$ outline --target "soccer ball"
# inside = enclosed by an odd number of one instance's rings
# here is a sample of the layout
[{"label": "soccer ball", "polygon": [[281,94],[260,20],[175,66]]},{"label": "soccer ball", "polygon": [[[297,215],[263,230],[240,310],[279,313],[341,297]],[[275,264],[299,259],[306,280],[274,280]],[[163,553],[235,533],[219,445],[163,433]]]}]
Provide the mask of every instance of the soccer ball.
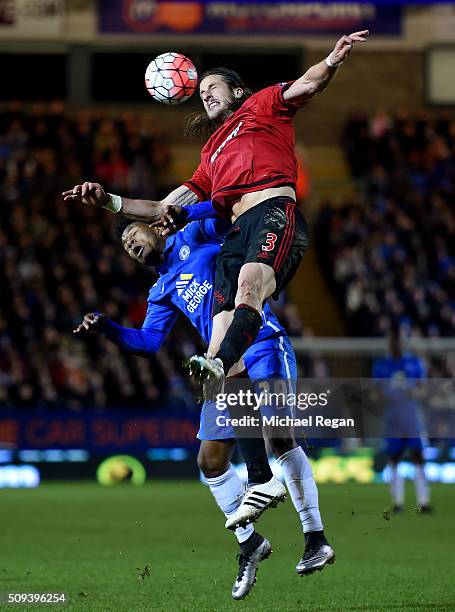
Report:
[{"label": "soccer ball", "polygon": [[145,74],[145,85],[147,90],[154,99],[159,102],[170,105],[177,105],[182,103],[192,96],[196,89],[198,81],[197,71],[192,61],[180,53],[172,52],[166,52],[156,57],[147,67]]}]

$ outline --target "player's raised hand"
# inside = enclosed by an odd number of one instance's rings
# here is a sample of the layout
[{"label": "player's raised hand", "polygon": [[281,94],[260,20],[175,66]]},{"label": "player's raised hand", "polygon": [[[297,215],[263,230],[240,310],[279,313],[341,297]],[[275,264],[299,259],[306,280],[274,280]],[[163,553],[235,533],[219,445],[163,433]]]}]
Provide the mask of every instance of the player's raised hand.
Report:
[{"label": "player's raised hand", "polygon": [[92,332],[95,333],[99,333],[101,330],[103,325],[107,318],[105,314],[96,312],[92,312],[85,315],[82,321],[72,332],[77,335],[84,334]]},{"label": "player's raised hand", "polygon": [[84,204],[101,208],[108,202],[110,197],[99,183],[85,182],[82,184],[76,185],[73,189],[63,192],[62,196],[65,202],[69,202],[76,201]]},{"label": "player's raised hand", "polygon": [[358,42],[366,42],[367,38],[369,34],[369,30],[365,30],[359,31],[341,37],[337,42],[333,50],[329,55],[330,62],[335,66],[341,63],[348,57],[354,46]]}]

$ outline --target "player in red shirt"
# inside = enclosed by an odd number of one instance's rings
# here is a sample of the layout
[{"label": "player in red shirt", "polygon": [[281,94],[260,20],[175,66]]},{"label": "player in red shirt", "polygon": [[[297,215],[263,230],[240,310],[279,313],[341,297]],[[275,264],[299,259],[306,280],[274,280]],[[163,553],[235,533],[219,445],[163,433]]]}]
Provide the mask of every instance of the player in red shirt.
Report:
[{"label": "player in red shirt", "polygon": [[201,200],[211,197],[214,207],[234,222],[219,255],[217,265],[213,332],[207,356],[194,356],[191,361],[191,370],[196,377],[205,381],[205,389],[211,397],[222,391],[225,377],[239,360],[256,336],[262,324],[262,304],[271,296],[276,299],[284,287],[294,275],[308,245],[308,232],[305,220],[296,205],[295,188],[297,172],[293,118],[298,109],[325,88],[356,42],[364,42],[368,34],[366,30],[341,37],[327,59],[312,67],[298,80],[266,88],[248,97],[238,109],[236,101],[245,97],[245,86],[233,71],[215,70],[206,73],[200,83],[200,93],[208,120],[216,129],[201,151],[201,163],[191,179],[184,184]]}]

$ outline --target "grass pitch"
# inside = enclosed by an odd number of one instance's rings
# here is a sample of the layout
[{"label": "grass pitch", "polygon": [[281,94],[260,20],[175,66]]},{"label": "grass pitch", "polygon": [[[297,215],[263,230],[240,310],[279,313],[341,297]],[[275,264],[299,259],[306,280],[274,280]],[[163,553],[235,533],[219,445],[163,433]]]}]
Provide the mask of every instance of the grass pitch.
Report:
[{"label": "grass pitch", "polygon": [[[441,485],[433,487],[435,515],[421,515],[412,510],[413,491],[408,490],[409,510],[404,514],[388,518],[389,499],[386,487],[381,485],[320,485],[320,500],[327,533],[336,551],[336,564],[312,576],[299,578],[293,570],[304,548],[297,518],[290,501],[265,514],[258,524],[258,530],[271,540],[275,552],[260,568],[257,585],[245,601],[231,601],[230,592],[237,568],[236,560],[237,546],[233,535],[224,529],[224,517],[214,504],[207,488],[196,482],[153,482],[141,488],[124,485],[112,488],[103,488],[92,483],[45,484],[35,490],[7,490],[1,492],[0,592],[66,592],[72,600],[67,606],[47,605],[45,608],[108,612],[168,611],[183,610],[214,611],[232,610],[270,612],[307,611],[393,611],[406,610],[439,611],[455,609],[455,583],[453,565],[455,487]],[[45,607],[34,605],[15,609],[34,610]]]}]

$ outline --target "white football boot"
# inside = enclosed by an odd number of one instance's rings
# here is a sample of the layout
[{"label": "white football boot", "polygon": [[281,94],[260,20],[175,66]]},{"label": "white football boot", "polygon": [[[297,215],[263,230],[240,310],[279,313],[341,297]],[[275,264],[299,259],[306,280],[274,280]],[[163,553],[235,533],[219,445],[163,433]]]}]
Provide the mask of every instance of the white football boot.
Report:
[{"label": "white football boot", "polygon": [[226,521],[225,526],[228,529],[234,530],[238,527],[244,527],[248,524],[256,521],[264,511],[272,507],[276,507],[279,502],[284,502],[287,495],[286,489],[280,481],[274,476],[268,482],[251,486],[246,492],[236,512]]},{"label": "white football boot", "polygon": [[304,553],[296,568],[297,573],[301,576],[307,575],[323,569],[328,564],[333,564],[335,561],[335,554],[333,549],[324,537],[323,537],[315,541],[309,540],[306,544]]},{"label": "white football boot", "polygon": [[271,542],[264,538],[261,544],[252,552],[248,554],[244,553],[240,554],[237,556],[239,563],[239,571],[236,580],[233,585],[232,590],[232,597],[237,600],[242,599],[247,596],[256,582],[256,574],[260,563],[269,557],[272,552]]}]

